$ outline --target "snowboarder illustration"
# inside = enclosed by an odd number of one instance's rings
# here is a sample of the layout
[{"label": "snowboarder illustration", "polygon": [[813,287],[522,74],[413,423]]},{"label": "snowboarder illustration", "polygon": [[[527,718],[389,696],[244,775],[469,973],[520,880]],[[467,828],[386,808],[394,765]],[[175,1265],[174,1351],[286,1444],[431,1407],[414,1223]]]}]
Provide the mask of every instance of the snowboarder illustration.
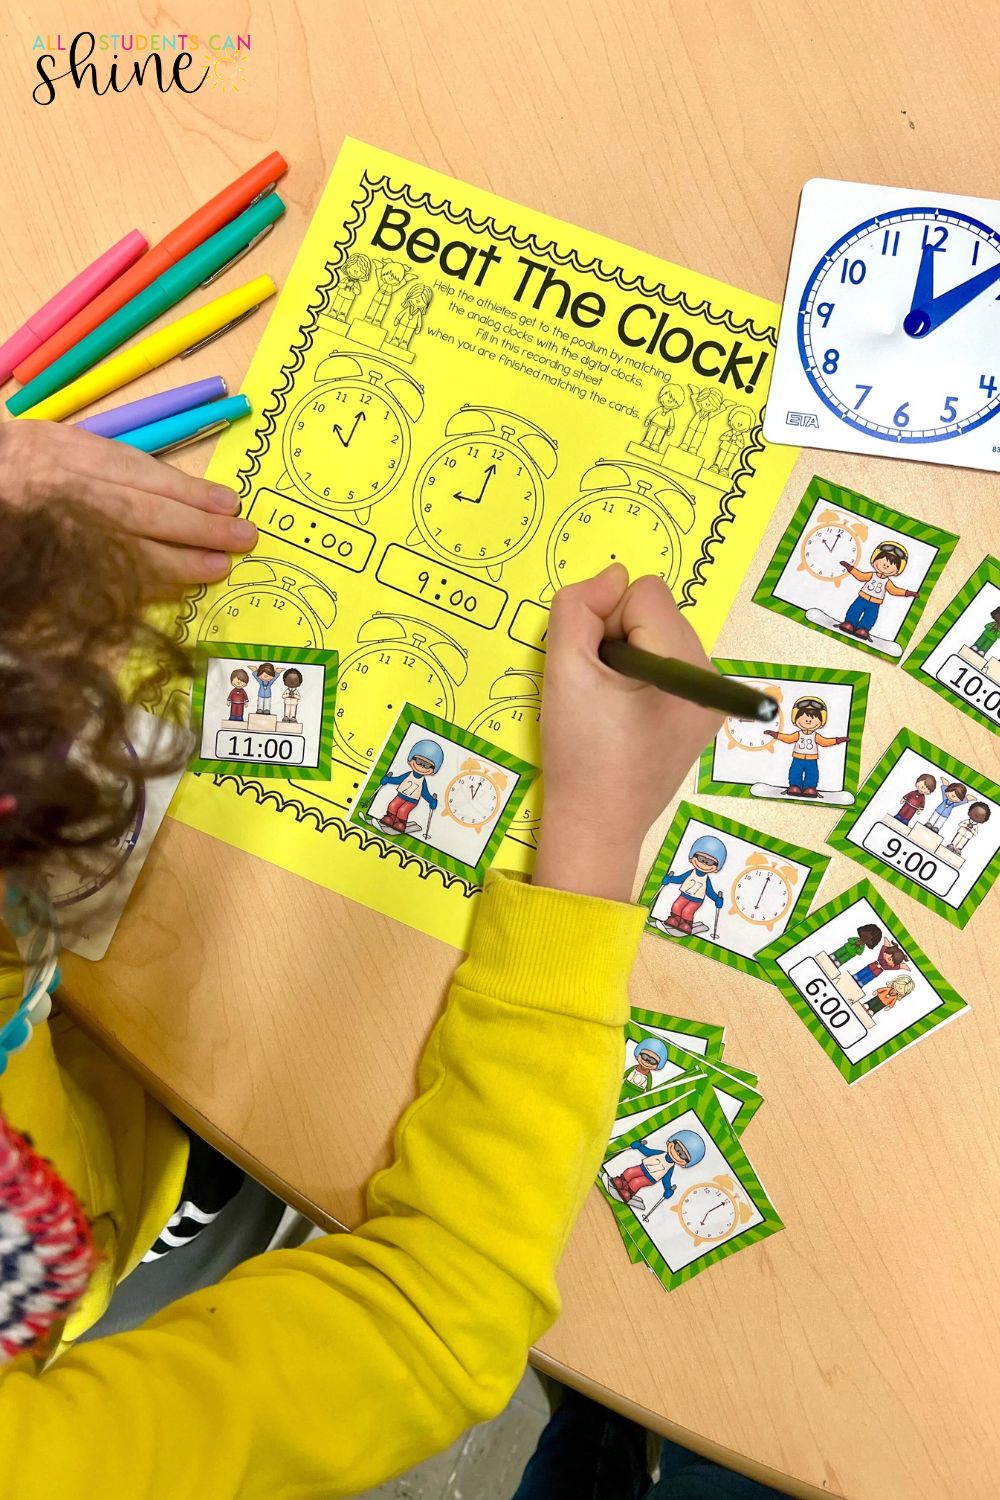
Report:
[{"label": "snowboarder illustration", "polygon": [[684,402],[683,391],[669,383],[669,376],[666,383],[660,388],[657,398],[657,404],[644,419],[644,432],[642,441],[645,446],[660,452],[667,446],[675,428],[675,412]]},{"label": "snowboarder illustration", "polygon": [[789,718],[794,728],[790,731],[764,730],[766,737],[793,746],[785,795],[815,799],[834,800],[834,796],[819,792],[819,749],[847,744],[847,736],[826,737],[818,731],[827,723],[828,709],[824,701],[818,697],[806,696],[793,703]]},{"label": "snowboarder illustration", "polygon": [[727,427],[719,437],[715,456],[712,463],[708,466],[708,472],[715,472],[728,477],[743,449],[745,437],[757,419],[751,408],[736,405],[729,408],[727,415]]},{"label": "snowboarder illustration", "polygon": [[229,722],[236,722],[243,723],[246,706],[249,701],[249,696],[246,690],[249,680],[248,673],[242,669],[237,669],[232,672],[230,677],[231,689],[227,697],[227,701],[229,708]]},{"label": "snowboarder illustration", "polygon": [[382,778],[376,791],[387,784],[398,789],[381,818],[373,820],[385,831],[414,833],[418,831],[417,824],[409,820],[420,799],[425,801],[429,808],[427,824],[422,835],[426,840],[429,832],[431,817],[438,806],[438,798],[428,787],[428,778],[440,771],[444,760],[444,752],[434,740],[421,739],[412,746],[407,757],[408,770],[396,775],[387,774]]},{"label": "snowboarder illustration", "polygon": [[650,1091],[654,1087],[652,1074],[665,1067],[668,1059],[666,1045],[660,1038],[645,1037],[637,1044],[633,1064],[625,1073],[620,1096],[623,1099],[638,1097]]},{"label": "snowboarder illustration", "polygon": [[[603,1172],[604,1183],[612,1194],[648,1219],[651,1213],[674,1195],[673,1177],[676,1170],[689,1168],[701,1162],[705,1154],[705,1142],[697,1132],[689,1129],[679,1129],[661,1146],[650,1146],[645,1139],[629,1147],[643,1158],[641,1162],[623,1169],[620,1175],[612,1176]],[[640,1194],[645,1190],[660,1185],[661,1190],[650,1207]]]},{"label": "snowboarder illustration", "polygon": [[928,772],[917,777],[914,789],[907,793],[902,800],[899,811],[892,815],[895,820],[907,826],[916,814],[924,810],[926,799],[934,793],[937,787],[936,777]]},{"label": "snowboarder illustration", "polygon": [[915,990],[915,980],[907,975],[903,975],[878,989],[863,1002],[864,1008],[871,1017],[875,1017],[885,1010],[889,1010],[899,1001],[905,998]]},{"label": "snowboarder illustration", "polygon": [[983,802],[979,801],[969,804],[967,817],[961,821],[951,841],[945,847],[955,853],[961,853],[969,842],[978,832],[980,827],[990,819],[991,813],[989,806]]},{"label": "snowboarder illustration", "polygon": [[851,575],[863,586],[840,621],[819,607],[806,610],[806,619],[832,631],[839,631],[861,642],[869,642],[873,648],[889,655],[900,656],[903,650],[895,640],[875,633],[880,611],[887,597],[915,598],[918,591],[899,588],[893,581],[907,568],[908,550],[901,543],[886,540],[877,544],[871,552],[869,570],[862,569],[844,559],[839,562],[846,575]]},{"label": "snowboarder illustration", "polygon": [[[677,874],[667,872],[661,882],[661,888],[651,907],[649,922],[659,930],[668,934],[699,935],[707,932],[707,925],[700,923],[695,924],[694,919],[706,898],[712,901],[716,908],[712,940],[716,938],[719,912],[723,904],[723,895],[713,887],[711,877],[724,867],[728,852],[722,840],[714,835],[702,835],[695,839],[689,848],[689,867]],[[668,887],[680,886],[666,916],[661,915],[669,899]]]},{"label": "snowboarder illustration", "polygon": [[941,798],[934,810],[925,820],[924,826],[935,832],[940,832],[956,807],[965,805],[972,800],[964,783],[955,781],[943,788]]}]

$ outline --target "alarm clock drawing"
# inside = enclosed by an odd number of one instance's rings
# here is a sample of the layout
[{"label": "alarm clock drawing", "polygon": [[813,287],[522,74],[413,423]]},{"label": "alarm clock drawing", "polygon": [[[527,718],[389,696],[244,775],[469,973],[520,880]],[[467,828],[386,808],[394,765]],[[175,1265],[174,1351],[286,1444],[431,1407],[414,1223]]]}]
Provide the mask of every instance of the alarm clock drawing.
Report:
[{"label": "alarm clock drawing", "polygon": [[734,879],[730,892],[731,905],[727,915],[735,915],[750,923],[763,926],[771,933],[776,924],[786,918],[794,906],[799,872],[794,866],[781,864],[761,852],[753,852],[748,856],[744,868]]},{"label": "alarm clock drawing", "polygon": [[862,544],[868,537],[868,526],[853,519],[844,518],[835,510],[820,512],[815,524],[804,532],[799,543],[799,560],[796,571],[806,571],[819,581],[833,583],[837,587],[849,576],[847,564],[851,569],[861,561]]},{"label": "alarm clock drawing", "polygon": [[[469,730],[502,749],[507,749],[535,766],[540,764],[541,673],[509,667],[491,686],[489,703],[468,725]],[[520,805],[506,835],[532,847],[536,847],[541,818],[542,793],[540,773],[535,779]]]},{"label": "alarm clock drawing", "polygon": [[449,720],[454,720],[455,690],[466,678],[469,664],[465,650],[435,626],[415,617],[377,612],[359,628],[356,648],[341,663],[334,720],[334,735],[342,756],[357,768],[366,768],[382,745],[403,706],[407,703]]},{"label": "alarm clock drawing", "polygon": [[468,759],[462,763],[458,774],[448,783],[441,801],[441,816],[448,818],[480,835],[484,827],[494,819],[501,810],[503,793],[507,787],[509,777],[476,759]]},{"label": "alarm clock drawing", "polygon": [[803,190],[765,425],[767,438],[798,442],[807,432],[814,446],[866,453],[896,452],[908,457],[992,469],[1000,468],[1000,439],[987,427],[1000,411],[1000,204],[989,200],[816,179]]},{"label": "alarm clock drawing", "polygon": [[756,719],[726,718],[721,731],[725,736],[728,750],[741,749],[753,752],[760,751],[773,753],[777,742],[766,734],[768,730],[782,731],[784,724],[784,713],[781,707],[783,693],[780,687],[769,684],[765,691],[779,706],[776,718],[767,725]]},{"label": "alarm clock drawing", "polygon": [[495,408],[465,404],[445,425],[446,441],[429,455],[420,471],[413,489],[413,514],[416,525],[407,544],[423,543],[444,560],[484,569],[493,580],[500,578],[504,564],[529,545],[542,519],[544,500],[543,479],[553,475],[557,461],[557,444],[529,419]]},{"label": "alarm clock drawing", "polygon": [[310,573],[295,564],[255,554],[237,563],[230,572],[227,587],[206,613],[200,626],[199,641],[224,640],[260,641],[275,645],[321,647],[328,644],[328,634],[335,622],[337,611],[336,595]]},{"label": "alarm clock drawing", "polygon": [[681,1226],[697,1246],[707,1242],[723,1240],[735,1229],[748,1223],[752,1217],[752,1209],[738,1193],[738,1185],[732,1177],[720,1175],[710,1182],[695,1184],[687,1188],[673,1207]]},{"label": "alarm clock drawing", "polygon": [[383,360],[335,352],[321,360],[315,372],[316,385],[295,402],[281,436],[285,468],[275,487],[282,493],[296,487],[314,504],[333,513],[356,512],[358,521],[366,522],[372,505],[385,498],[402,477],[411,452],[411,428],[423,412],[423,389],[411,376]]},{"label": "alarm clock drawing", "polygon": [[539,597],[545,602],[557,588],[588,578],[615,560],[624,564],[632,577],[651,573],[659,576],[672,588],[681,571],[681,537],[693,527],[695,512],[691,496],[667,476],[647,466],[621,460],[600,459],[583,476],[578,497],[562,512],[549,537],[546,556],[548,582]]}]

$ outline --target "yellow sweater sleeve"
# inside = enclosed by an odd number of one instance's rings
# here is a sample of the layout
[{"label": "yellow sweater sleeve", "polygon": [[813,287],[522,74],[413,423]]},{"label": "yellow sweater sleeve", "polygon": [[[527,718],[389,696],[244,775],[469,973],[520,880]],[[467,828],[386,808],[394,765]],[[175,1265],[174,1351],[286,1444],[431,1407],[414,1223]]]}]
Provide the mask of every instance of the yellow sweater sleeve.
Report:
[{"label": "yellow sweater sleeve", "polygon": [[555,1268],[607,1143],[622,1068],[627,979],[645,916],[641,909],[539,888],[494,876],[483,897],[469,956],[459,969],[420,1066],[419,1095],[398,1126],[393,1164],[369,1184],[367,1221],[358,1231],[250,1260],[218,1284],[172,1305],[139,1330],[72,1350],[40,1376],[18,1361],[0,1377],[0,1452],[17,1455],[3,1482],[8,1500],[140,1499],[169,1493],[172,1500],[343,1498],[371,1487],[427,1456],[502,1408],[523,1371],[527,1352],[559,1312]]}]

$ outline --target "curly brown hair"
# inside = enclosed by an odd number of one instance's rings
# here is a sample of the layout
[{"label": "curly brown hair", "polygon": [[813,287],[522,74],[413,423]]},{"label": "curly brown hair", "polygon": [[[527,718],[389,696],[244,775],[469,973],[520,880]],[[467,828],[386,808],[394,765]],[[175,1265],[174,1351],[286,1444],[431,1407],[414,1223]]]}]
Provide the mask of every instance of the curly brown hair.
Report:
[{"label": "curly brown hair", "polygon": [[31,876],[58,852],[77,860],[124,833],[132,822],[144,779],[178,767],[186,750],[173,736],[170,746],[138,760],[126,746],[127,700],[116,676],[130,650],[137,649],[142,666],[129,683],[128,699],[144,698],[190,670],[186,656],[171,639],[144,619],[140,572],[128,543],[91,512],[69,502],[23,508],[0,501],[0,668],[6,680],[5,711],[0,717],[0,871]]}]

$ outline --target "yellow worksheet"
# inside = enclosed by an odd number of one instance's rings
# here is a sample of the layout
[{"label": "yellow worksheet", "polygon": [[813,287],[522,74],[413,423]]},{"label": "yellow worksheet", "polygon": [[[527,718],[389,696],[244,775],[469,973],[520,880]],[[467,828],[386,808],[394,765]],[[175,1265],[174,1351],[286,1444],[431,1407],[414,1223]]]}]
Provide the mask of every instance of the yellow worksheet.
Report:
[{"label": "yellow worksheet", "polygon": [[[237,488],[260,536],[256,551],[188,607],[181,625],[187,644],[240,643],[338,653],[330,780],[220,770],[187,776],[172,813],[182,821],[447,941],[465,946],[483,873],[460,853],[476,839],[459,827],[447,859],[421,846],[420,821],[398,797],[381,825],[358,811],[374,766],[398,773],[382,800],[421,784],[407,769],[403,729],[386,745],[407,704],[473,733],[482,765],[453,779],[437,814],[415,793],[418,810],[439,834],[449,806],[467,823],[481,785],[498,809],[509,766],[521,766],[516,811],[494,861],[503,868],[530,869],[541,815],[541,787],[523,776],[523,762],[535,767],[548,605],[556,589],[618,560],[635,576],[650,572],[664,577],[707,646],[712,645],[792,467],[796,450],[764,443],[761,418],[774,358],[778,306],[350,139],[346,141],[244,383],[255,414],[223,435],[207,474]],[[250,650],[226,654],[238,714],[256,667]],[[480,741],[506,752],[508,769],[490,767]],[[258,698],[252,725],[269,725],[270,700]]]}]

